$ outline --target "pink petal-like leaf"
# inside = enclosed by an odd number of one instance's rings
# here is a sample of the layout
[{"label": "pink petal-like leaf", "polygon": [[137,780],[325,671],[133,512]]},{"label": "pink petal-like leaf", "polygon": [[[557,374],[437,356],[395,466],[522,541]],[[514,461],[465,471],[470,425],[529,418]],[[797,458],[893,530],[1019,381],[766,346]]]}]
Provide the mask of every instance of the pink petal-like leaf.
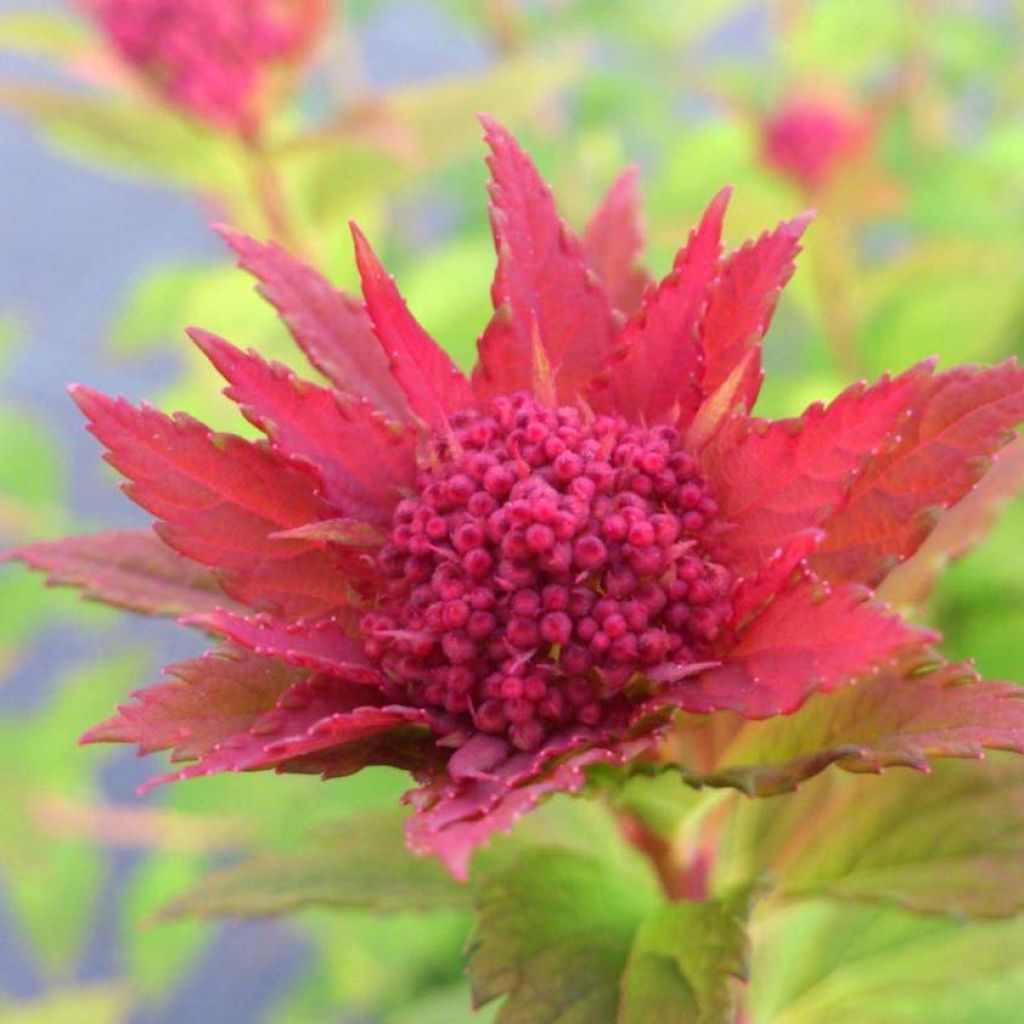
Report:
[{"label": "pink petal-like leaf", "polygon": [[913,554],[933,529],[942,511],[965,497],[990,466],[990,458],[1014,436],[1009,432],[1024,420],[1024,371],[1011,359],[994,368],[960,367],[936,376],[901,430],[898,442],[877,456],[855,483],[849,500],[826,525],[827,538],[811,563],[818,573],[832,580],[857,580],[875,586],[895,564]]},{"label": "pink petal-like leaf", "polygon": [[155,615],[174,616],[234,606],[215,575],[199,564],[181,556],[148,530],[118,530],[91,535],[70,537],[55,541],[39,542],[21,548],[6,557],[20,559],[32,568],[46,573],[48,585],[80,587],[84,597],[132,611]]},{"label": "pink petal-like leaf", "polygon": [[279,697],[274,707],[266,712],[245,731],[226,738],[194,764],[145,783],[145,790],[167,782],[199,777],[226,771],[236,772],[281,767],[291,759],[360,741],[370,736],[412,724],[426,724],[427,712],[414,708],[381,706],[377,688],[347,681],[322,673],[297,682]]},{"label": "pink petal-like leaf", "polygon": [[530,811],[547,796],[557,792],[575,793],[587,782],[586,768],[597,763],[622,764],[635,758],[653,745],[650,737],[624,742],[613,748],[588,746],[591,740],[585,733],[561,738],[532,754],[517,755],[488,771],[480,771],[445,785],[410,792],[407,797],[419,810],[408,820],[406,834],[412,851],[440,856],[456,879],[466,879],[472,853],[496,832],[508,832],[519,818]]},{"label": "pink petal-like leaf", "polygon": [[867,600],[867,594],[854,586],[831,587],[809,577],[776,596],[760,615],[741,631],[723,664],[700,675],[692,687],[680,690],[680,705],[689,711],[699,713],[728,709],[754,719],[793,713],[814,691],[830,691],[886,666],[910,646],[923,645],[935,636],[915,628]]},{"label": "pink petal-like leaf", "polygon": [[288,664],[327,671],[349,680],[373,685],[380,681],[379,672],[368,663],[362,642],[351,634],[335,617],[284,623],[270,615],[241,616],[221,609],[187,618],[186,623],[208,629],[259,655],[278,658]]},{"label": "pink petal-like leaf", "polygon": [[343,517],[329,520],[323,520],[279,532],[274,537],[317,541],[321,543],[339,544],[346,547],[371,549],[380,547],[388,536],[381,528],[357,519]]},{"label": "pink petal-like leaf", "polygon": [[447,354],[413,317],[395,284],[358,228],[353,223],[352,228],[357,264],[361,278],[365,304],[375,333],[384,351],[391,371],[405,393],[411,409],[431,426],[440,426],[453,413],[472,405],[472,392],[469,383]]},{"label": "pink petal-like leaf", "polygon": [[259,293],[273,305],[312,364],[338,388],[354,396],[367,398],[382,412],[400,421],[408,417],[408,406],[402,391],[393,377],[365,310],[360,302],[336,288],[315,270],[273,242],[264,243],[227,226],[219,226],[218,231],[237,254],[239,265],[259,280]]},{"label": "pink petal-like leaf", "polygon": [[742,626],[750,616],[757,612],[791,582],[795,573],[805,567],[806,560],[824,539],[824,532],[817,529],[808,529],[797,533],[775,551],[764,565],[751,575],[741,578],[732,597],[734,622]]},{"label": "pink petal-like leaf", "polygon": [[188,333],[230,384],[225,393],[240,406],[247,418],[268,435],[287,458],[307,463],[322,481],[323,498],[350,516],[387,524],[401,491],[411,486],[415,476],[415,433],[411,428],[386,421],[368,402],[342,398],[337,393],[297,378],[286,366],[267,362],[254,352],[243,352],[217,336],[194,328]]},{"label": "pink petal-like leaf", "polygon": [[293,615],[312,614],[346,604],[351,592],[344,576],[336,570],[340,560],[310,541],[274,539],[275,533],[323,518],[330,510],[316,494],[316,478],[302,467],[291,465],[266,447],[229,434],[216,434],[184,413],[171,418],[145,405],[137,408],[122,399],[113,399],[79,385],[71,393],[90,422],[90,430],[108,449],[107,460],[131,481],[124,488],[132,499],[161,520],[155,528],[162,539],[177,551],[204,564],[225,570],[221,581],[228,592],[246,603],[273,604]]},{"label": "pink petal-like leaf", "polygon": [[759,354],[761,340],[767,332],[781,291],[792,275],[796,256],[800,251],[800,238],[811,219],[812,214],[803,214],[765,234],[729,255],[723,262],[718,280],[710,295],[701,334],[704,357],[704,393],[708,394],[716,390],[752,350],[756,357],[749,362],[739,391],[743,407],[748,411],[753,407],[763,377]]},{"label": "pink petal-like leaf", "polygon": [[534,374],[534,339],[536,335],[553,376],[559,400],[570,401],[583,392],[613,351],[617,329],[609,297],[594,273],[587,266],[581,243],[558,217],[552,194],[527,155],[504,128],[490,118],[483,118],[485,138],[491,149],[491,220],[499,262],[491,291],[496,313],[480,341],[479,363],[473,379],[476,389],[487,396],[519,390],[531,390]]},{"label": "pink petal-like leaf", "polygon": [[667,418],[686,426],[691,421],[703,396],[704,360],[698,331],[707,305],[709,291],[719,272],[722,224],[731,191],[725,188],[712,200],[698,227],[693,230],[686,246],[678,254],[671,272],[644,296],[643,305],[623,329],[621,349],[591,390],[591,397],[598,408],[611,410],[652,423]]},{"label": "pink petal-like leaf", "polygon": [[631,166],[617,177],[588,224],[581,240],[587,263],[603,282],[614,307],[627,315],[636,312],[649,278],[641,263],[645,243],[638,183],[639,171]]},{"label": "pink petal-like leaf", "polygon": [[961,557],[983,540],[1005,505],[1024,489],[1024,438],[1018,438],[995,455],[993,467],[967,496],[941,516],[935,529],[916,552],[887,576],[878,591],[879,598],[896,606],[918,604],[926,599],[948,563]]},{"label": "pink petal-like leaf", "polygon": [[729,563],[742,575],[756,571],[780,544],[797,532],[824,524],[847,499],[856,475],[895,433],[915,399],[929,383],[930,364],[922,364],[894,380],[884,379],[873,386],[853,385],[827,406],[815,403],[799,418],[768,422],[738,417],[729,420],[699,454],[702,468],[711,480],[723,519],[732,525],[725,541]]},{"label": "pink petal-like leaf", "polygon": [[173,760],[187,760],[209,755],[219,744],[248,729],[274,706],[283,693],[300,681],[306,673],[281,662],[238,649],[228,647],[167,667],[164,672],[173,679],[134,693],[132,701],[121,706],[115,716],[89,730],[81,741],[87,743],[112,742],[137,744],[142,755],[170,748]]}]

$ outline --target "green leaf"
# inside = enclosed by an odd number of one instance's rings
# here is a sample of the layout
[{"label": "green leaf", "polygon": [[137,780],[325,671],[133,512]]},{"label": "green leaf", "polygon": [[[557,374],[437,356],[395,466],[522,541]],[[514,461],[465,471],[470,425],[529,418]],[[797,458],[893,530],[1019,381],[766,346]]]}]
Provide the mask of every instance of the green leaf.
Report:
[{"label": "green leaf", "polygon": [[735,1010],[735,982],[746,978],[747,942],[744,925],[737,916],[717,901],[671,903],[648,916],[639,927],[622,980],[622,1002],[616,1024],[733,1024]]},{"label": "green leaf", "polygon": [[[681,771],[692,784],[737,788],[751,796],[769,796],[792,790],[833,763],[852,772],[878,772],[888,767],[903,766],[926,770],[933,758],[979,758],[987,748],[1024,752],[1024,689],[1010,683],[980,680],[970,666],[930,662],[881,672],[834,694],[813,696],[798,713],[757,722],[742,722],[732,716],[716,715],[711,721],[695,722],[689,735],[695,737],[695,749],[682,757]],[[697,768],[686,764],[702,748],[717,747],[709,763]]]},{"label": "green leaf", "polygon": [[34,12],[20,11],[0,16],[0,50],[12,51],[26,56],[59,58],[65,60],[83,51],[90,41],[80,21],[54,12],[38,11]]},{"label": "green leaf", "polygon": [[750,993],[751,1019],[763,1024],[1018,1024],[1024,995],[1024,973],[1020,953],[1024,939],[1024,920],[965,924],[947,918],[917,915],[878,907],[841,906],[824,901],[796,905],[763,920],[755,929]]},{"label": "green leaf", "polygon": [[1024,907],[1024,760],[1003,754],[987,761],[940,764],[929,777],[914,773],[890,773],[879,779],[853,779],[834,774],[820,776],[783,801],[738,801],[734,807],[727,847],[754,877],[767,872],[775,878],[775,894],[785,898],[829,897],[846,900],[885,903],[918,911],[989,917],[1010,916]]},{"label": "green leaf", "polygon": [[450,985],[430,992],[421,998],[403,1006],[393,1014],[386,1017],[383,1024],[487,1024],[495,1019],[496,1008],[488,1007],[473,1011],[469,986],[463,983]]},{"label": "green leaf", "polygon": [[0,1006],[0,1024],[81,1024],[86,1021],[90,1024],[117,1024],[124,1019],[130,1005],[125,991],[118,986],[97,985],[52,993],[36,1000],[15,1002]]},{"label": "green leaf", "polygon": [[255,916],[288,913],[306,907],[367,908],[382,912],[409,910],[452,910],[470,905],[470,891],[452,880],[436,860],[415,857],[405,847],[399,814],[377,813],[351,818],[301,849],[257,855],[206,877],[197,887],[168,906],[161,916],[173,918],[191,914],[204,916],[225,915]]},{"label": "green leaf", "polygon": [[478,920],[468,951],[475,1004],[482,1005],[502,995],[508,996],[497,1017],[498,1024],[614,1024],[619,1004],[619,978],[627,962],[637,927],[660,900],[652,877],[625,874],[585,856],[563,850],[537,848],[482,880],[477,902]]},{"label": "green leaf", "polygon": [[46,969],[65,972],[74,962],[88,933],[103,868],[98,848],[84,838],[54,834],[45,812],[55,797],[86,804],[97,796],[92,772],[100,758],[85,753],[72,741],[141,677],[145,661],[136,653],[128,653],[76,668],[56,682],[54,699],[34,713],[0,716],[0,743],[5,753],[5,768],[0,774],[0,803],[4,815],[0,838],[0,872],[13,919],[21,935],[31,943]]},{"label": "green leaf", "polygon": [[304,1024],[335,1019],[341,1006],[351,1019],[377,1019],[391,1012],[404,1024],[403,1010],[441,984],[457,982],[463,963],[462,952],[470,926],[468,913],[397,914],[384,916],[366,911],[311,915],[302,922],[315,941],[317,956],[303,986],[283,998],[268,1020],[274,1024]]},{"label": "green leaf", "polygon": [[0,81],[0,109],[23,117],[39,129],[52,144],[81,159],[194,187],[201,190],[218,189],[228,195],[244,194],[241,164],[223,139],[145,99],[73,91],[65,88]]},{"label": "green leaf", "polygon": [[185,856],[181,851],[170,852],[154,851],[141,864],[124,899],[121,924],[122,947],[127,969],[134,987],[149,998],[156,999],[170,991],[200,952],[202,942],[210,936],[210,925],[195,919],[161,923],[160,927],[147,927],[167,900],[168,895],[198,884],[203,872],[202,858]]}]

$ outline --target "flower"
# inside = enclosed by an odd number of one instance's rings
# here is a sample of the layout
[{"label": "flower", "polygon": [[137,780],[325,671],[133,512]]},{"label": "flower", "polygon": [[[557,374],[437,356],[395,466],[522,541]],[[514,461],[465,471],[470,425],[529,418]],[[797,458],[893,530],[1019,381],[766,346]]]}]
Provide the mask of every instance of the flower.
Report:
[{"label": "flower", "polygon": [[870,151],[875,141],[876,127],[873,115],[834,98],[822,97],[794,97],[780,106],[761,126],[762,158],[767,165],[795,183],[807,193],[813,195],[828,185],[843,167],[858,160]]},{"label": "flower", "polygon": [[328,9],[324,0],[82,0],[84,6],[123,59],[168,101],[201,120],[244,136],[253,136],[258,130],[270,72],[299,59],[308,49],[326,20]]},{"label": "flower", "polygon": [[794,419],[768,421],[751,415],[761,382],[761,344],[809,218],[797,217],[727,255],[720,242],[729,190],[717,194],[662,282],[636,289],[640,240],[632,176],[618,180],[581,241],[559,219],[550,193],[525,153],[501,126],[485,118],[497,263],[493,317],[480,340],[478,365],[468,379],[418,324],[362,234],[353,228],[363,303],[341,293],[283,250],[224,228],[226,238],[330,386],[316,385],[200,329],[190,335],[228,382],[226,393],[267,437],[256,443],[79,386],[72,393],[134,500],[156,517],[156,538],[131,531],[34,545],[17,553],[24,561],[113,604],[171,615],[221,637],[221,647],[170,669],[172,679],[140,692],[84,739],[135,743],[189,762],[159,781],[258,768],[342,777],[372,763],[398,766],[417,779],[407,837],[413,849],[437,853],[462,877],[473,849],[552,792],[579,790],[589,765],[653,757],[676,709],[702,714],[728,710],[752,720],[792,714],[810,697],[876,675],[935,638],[872,600],[870,590],[923,543],[939,510],[967,495],[1024,411],[1024,373],[1012,363],[937,373],[930,362],[869,386],[861,382]]}]

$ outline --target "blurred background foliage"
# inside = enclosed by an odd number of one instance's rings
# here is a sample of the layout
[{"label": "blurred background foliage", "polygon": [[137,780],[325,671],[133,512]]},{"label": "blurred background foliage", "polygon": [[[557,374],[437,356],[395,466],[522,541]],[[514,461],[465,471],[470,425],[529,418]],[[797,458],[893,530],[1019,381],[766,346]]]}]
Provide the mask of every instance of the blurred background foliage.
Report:
[{"label": "blurred background foliage", "polygon": [[[22,121],[62,159],[176,193],[208,220],[226,221],[294,248],[348,288],[355,284],[345,221],[357,219],[397,276],[415,312],[466,367],[487,316],[492,265],[477,110],[506,119],[538,159],[572,224],[581,227],[620,167],[633,161],[643,167],[652,269],[664,269],[709,198],[726,182],[736,187],[727,233],[734,244],[811,205],[819,212],[767,345],[766,414],[790,414],[846,385],[937,353],[944,362],[996,361],[1020,351],[1024,324],[1024,5],[1018,0],[642,0],[356,0],[340,5],[300,91],[274,117],[259,161],[234,138],[182,116],[118,70],[92,28],[68,6],[7,4],[0,8],[0,112]],[[461,963],[470,918],[459,908],[386,916],[380,879],[367,879],[364,911],[309,910],[281,924],[222,925],[190,918],[156,922],[154,917],[209,870],[249,848],[309,855],[312,831],[394,802],[403,781],[383,770],[324,787],[294,777],[215,778],[135,798],[140,771],[129,756],[76,748],[72,740],[188,642],[163,626],[134,623],[43,589],[23,572],[4,571],[0,594],[0,1023],[223,1021],[455,1024],[470,1019]],[[963,966],[965,937],[951,921],[920,922],[893,911],[843,911],[811,903],[770,921],[754,998],[756,1024],[804,1024],[879,1021],[1019,1021],[1021,926],[995,923],[973,930],[964,992],[921,1015],[922,998]],[[219,397],[216,377],[184,340],[182,327],[196,323],[288,363],[296,358],[285,332],[219,243],[196,239],[197,258],[171,261],[137,274],[109,322],[80,343],[93,353],[91,382],[144,381],[147,396],[231,430],[247,429]],[[35,309],[0,310],[0,543],[106,525],[88,497],[114,480],[81,442],[71,408],[43,409],[15,367],[32,356]],[[984,545],[954,565],[937,590],[905,597],[946,632],[953,656],[974,654],[986,675],[1022,681],[1020,544],[1024,506],[1016,500]],[[811,97],[861,120],[869,140],[819,183],[780,171],[765,154],[768,124],[788,104]],[[421,27],[442,25],[448,43],[401,67],[388,65],[390,39],[406,60]],[[314,902],[341,884],[320,858],[302,862]],[[534,828],[563,829],[569,812],[559,805]],[[902,989],[908,968],[921,983],[915,1001]],[[37,226],[60,245],[61,223]],[[885,1014],[863,1010],[885,991]],[[4,261],[39,257],[3,251]]]}]

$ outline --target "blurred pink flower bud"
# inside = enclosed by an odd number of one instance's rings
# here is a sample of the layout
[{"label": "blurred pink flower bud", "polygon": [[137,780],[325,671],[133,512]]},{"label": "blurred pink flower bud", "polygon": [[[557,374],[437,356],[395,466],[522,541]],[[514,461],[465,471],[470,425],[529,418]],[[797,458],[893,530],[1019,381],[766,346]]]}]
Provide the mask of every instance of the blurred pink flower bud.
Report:
[{"label": "blurred pink flower bud", "polygon": [[208,124],[251,138],[259,133],[272,72],[302,59],[323,27],[329,14],[326,0],[80,0],[119,55],[169,102]]}]

